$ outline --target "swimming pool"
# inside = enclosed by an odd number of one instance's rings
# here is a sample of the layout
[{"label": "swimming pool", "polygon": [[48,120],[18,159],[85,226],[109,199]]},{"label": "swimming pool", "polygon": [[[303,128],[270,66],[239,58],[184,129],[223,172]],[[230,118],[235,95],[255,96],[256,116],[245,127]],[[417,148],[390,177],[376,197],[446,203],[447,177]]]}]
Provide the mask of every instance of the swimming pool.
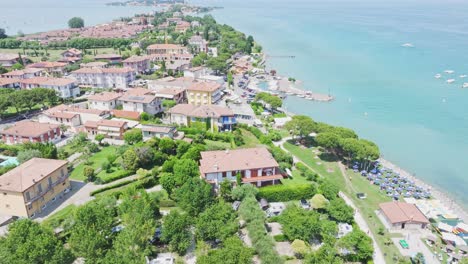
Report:
[{"label": "swimming pool", "polygon": [[0,156],[0,167],[4,167],[12,165],[19,165],[19,163],[16,157]]}]

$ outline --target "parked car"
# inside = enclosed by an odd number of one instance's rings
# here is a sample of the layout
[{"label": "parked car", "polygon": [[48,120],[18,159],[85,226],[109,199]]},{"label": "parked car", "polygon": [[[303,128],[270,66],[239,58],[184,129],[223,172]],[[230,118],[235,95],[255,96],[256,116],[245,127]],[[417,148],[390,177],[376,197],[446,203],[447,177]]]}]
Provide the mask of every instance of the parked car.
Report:
[{"label": "parked car", "polygon": [[233,210],[237,211],[241,203],[240,201],[234,201],[232,205]]},{"label": "parked car", "polygon": [[305,199],[301,199],[300,201],[300,205],[303,209],[307,210],[310,209],[310,203]]},{"label": "parked car", "polygon": [[162,230],[159,226],[158,229],[157,227],[153,236],[149,241],[152,245],[153,244],[160,242],[160,241],[162,234]]}]

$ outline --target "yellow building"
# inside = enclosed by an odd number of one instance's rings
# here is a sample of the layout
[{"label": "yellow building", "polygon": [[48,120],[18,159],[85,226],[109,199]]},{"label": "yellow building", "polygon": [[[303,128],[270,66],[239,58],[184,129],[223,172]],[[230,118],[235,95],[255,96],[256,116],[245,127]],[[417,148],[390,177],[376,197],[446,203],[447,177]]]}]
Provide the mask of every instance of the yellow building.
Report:
[{"label": "yellow building", "polygon": [[24,217],[33,217],[40,213],[51,203],[60,201],[64,195],[70,191],[70,183],[68,178],[67,161],[37,158],[33,158],[1,176],[0,177],[0,214]]},{"label": "yellow building", "polygon": [[222,85],[216,82],[198,82],[194,83],[187,88],[187,93],[188,103],[190,104],[199,106],[204,105],[209,105],[217,103],[222,97]]}]

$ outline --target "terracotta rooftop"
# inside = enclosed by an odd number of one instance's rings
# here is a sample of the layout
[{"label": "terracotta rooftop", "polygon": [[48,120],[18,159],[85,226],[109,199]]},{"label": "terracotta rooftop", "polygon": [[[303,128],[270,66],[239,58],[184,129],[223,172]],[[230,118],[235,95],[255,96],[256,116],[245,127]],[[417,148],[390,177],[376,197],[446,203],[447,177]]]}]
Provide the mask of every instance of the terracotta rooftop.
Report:
[{"label": "terracotta rooftop", "polygon": [[121,55],[115,54],[99,54],[95,56],[95,59],[99,60],[100,59],[121,59],[122,57]]},{"label": "terracotta rooftop", "polygon": [[14,78],[0,78],[0,86],[2,86],[16,83],[20,83],[21,81],[20,79]]},{"label": "terracotta rooftop", "polygon": [[59,86],[63,86],[75,83],[76,82],[72,79],[66,78],[60,78],[42,77],[32,77],[34,78],[25,79],[21,80],[21,83],[28,84],[44,85]]},{"label": "terracotta rooftop", "polygon": [[125,63],[134,63],[141,62],[149,60],[149,57],[147,56],[132,56],[122,61]]},{"label": "terracotta rooftop", "polygon": [[174,44],[154,44],[149,46],[146,48],[150,50],[153,49],[185,49],[185,47],[180,45]]},{"label": "terracotta rooftop", "polygon": [[114,127],[121,128],[123,127],[128,123],[124,121],[111,120],[105,119],[103,119],[96,122],[97,121],[88,121],[83,125],[86,127],[98,128],[100,126]]},{"label": "terracotta rooftop", "polygon": [[192,117],[207,118],[211,117],[218,118],[224,116],[234,116],[233,111],[226,107],[215,105],[209,105],[199,106],[188,104],[178,104],[166,111],[167,113],[176,114],[180,114]]},{"label": "terracotta rooftop", "polygon": [[31,68],[49,68],[64,67],[68,65],[67,63],[59,62],[52,62],[46,61],[44,62],[39,62],[31,64],[26,67]]},{"label": "terracotta rooftop", "polygon": [[23,192],[33,186],[38,182],[49,175],[67,164],[67,161],[63,160],[58,160],[38,158],[33,158],[29,160],[1,176],[0,177],[0,190],[10,191],[17,192]]},{"label": "terracotta rooftop", "polygon": [[147,131],[157,133],[170,133],[171,131],[175,131],[176,128],[172,126],[165,126],[147,125],[142,125],[141,130],[143,131]]},{"label": "terracotta rooftop", "polygon": [[104,92],[89,96],[88,99],[90,101],[96,101],[107,102],[115,100],[119,98],[119,97],[123,95],[118,93],[112,92]]},{"label": "terracotta rooftop", "polygon": [[81,68],[72,72],[72,74],[99,74],[116,73],[114,74],[125,73],[134,72],[134,70],[130,68],[126,67],[122,67],[124,68]]},{"label": "terracotta rooftop", "polygon": [[111,110],[111,114],[114,116],[118,118],[122,118],[134,120],[138,120],[140,117],[140,113],[135,111],[118,110],[114,109],[115,110]]},{"label": "terracotta rooftop", "polygon": [[92,114],[100,116],[103,116],[109,113],[105,110],[91,109],[87,109],[74,106],[66,105],[62,104],[44,111],[44,114],[51,116],[52,116],[57,112],[65,112],[74,113],[82,114],[80,113],[87,114]]},{"label": "terracotta rooftop", "polygon": [[95,62],[84,63],[80,64],[80,67],[90,67],[88,68],[96,67],[100,68],[104,67],[109,64],[107,62],[97,61]]},{"label": "terracotta rooftop", "polygon": [[242,170],[252,169],[269,168],[278,167],[279,165],[268,150],[267,148],[249,148],[245,149],[226,150],[218,151],[207,151],[201,152],[200,169],[202,174],[218,172],[222,172]]},{"label": "terracotta rooftop", "polygon": [[401,202],[389,202],[385,203],[379,204],[380,209],[387,218],[392,224],[399,223],[429,223],[428,219],[425,216],[414,204],[412,204]]},{"label": "terracotta rooftop", "polygon": [[192,91],[213,92],[221,88],[221,84],[220,84],[216,82],[196,82],[198,83],[194,83],[187,88],[187,90]]},{"label": "terracotta rooftop", "polygon": [[143,95],[153,94],[154,92],[154,91],[144,88],[130,88],[132,89],[128,89],[125,94],[128,95],[142,96]]},{"label": "terracotta rooftop", "polygon": [[19,76],[27,74],[31,74],[41,72],[43,71],[43,69],[35,68],[26,68],[22,70],[17,70],[3,74],[1,75],[6,76]]},{"label": "terracotta rooftop", "polygon": [[18,54],[6,53],[0,53],[0,61],[4,61],[15,60],[19,59],[19,55]]},{"label": "terracotta rooftop", "polygon": [[76,56],[81,55],[82,53],[81,51],[75,48],[71,48],[62,53],[63,54],[67,52],[74,54]]},{"label": "terracotta rooftop", "polygon": [[59,126],[54,124],[40,123],[27,120],[25,120],[16,123],[12,126],[0,132],[1,134],[6,135],[14,135],[22,137],[38,137],[41,135],[48,133],[50,131],[55,129],[59,127]]},{"label": "terracotta rooftop", "polygon": [[126,102],[145,103],[150,103],[156,99],[156,97],[152,95],[135,95],[127,94],[120,97],[120,99],[118,100]]}]

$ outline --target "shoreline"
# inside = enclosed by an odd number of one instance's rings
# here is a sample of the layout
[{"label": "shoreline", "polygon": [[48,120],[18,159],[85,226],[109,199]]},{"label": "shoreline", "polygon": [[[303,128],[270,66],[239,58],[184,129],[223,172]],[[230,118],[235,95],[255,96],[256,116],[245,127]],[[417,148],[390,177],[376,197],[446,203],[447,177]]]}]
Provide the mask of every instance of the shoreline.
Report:
[{"label": "shoreline", "polygon": [[468,212],[459,204],[459,202],[450,197],[447,193],[440,189],[435,187],[412,175],[407,171],[399,167],[393,163],[383,158],[379,158],[380,163],[385,167],[391,169],[396,172],[400,173],[401,176],[406,177],[414,181],[416,185],[420,186],[427,189],[430,189],[431,193],[431,196],[435,199],[439,200],[442,205],[447,209],[455,214],[461,220],[465,223],[468,223]]}]

